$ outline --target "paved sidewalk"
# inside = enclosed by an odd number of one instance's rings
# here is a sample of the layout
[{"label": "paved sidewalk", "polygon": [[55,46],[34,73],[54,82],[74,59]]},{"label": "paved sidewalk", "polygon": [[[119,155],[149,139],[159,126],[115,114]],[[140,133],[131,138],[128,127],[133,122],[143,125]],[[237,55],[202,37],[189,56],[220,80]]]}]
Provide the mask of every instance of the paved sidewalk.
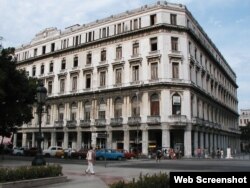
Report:
[{"label": "paved sidewalk", "polygon": [[[160,171],[161,170],[153,169],[138,169],[130,168],[116,167],[112,167],[112,165],[106,167],[104,166],[96,166],[94,167],[95,173],[95,175],[85,175],[84,171],[87,167],[86,163],[81,164],[83,165],[75,164],[61,164],[63,168],[63,175],[67,176],[69,181],[60,183],[43,186],[43,188],[86,188],[108,188],[110,184],[111,184],[120,180],[129,181],[133,180],[133,178],[137,178],[141,175],[140,174],[144,175],[149,174],[159,173]],[[30,162],[22,161],[5,160],[4,163],[1,163],[1,166],[17,166],[30,165]],[[165,170],[160,172],[168,172]]]}]

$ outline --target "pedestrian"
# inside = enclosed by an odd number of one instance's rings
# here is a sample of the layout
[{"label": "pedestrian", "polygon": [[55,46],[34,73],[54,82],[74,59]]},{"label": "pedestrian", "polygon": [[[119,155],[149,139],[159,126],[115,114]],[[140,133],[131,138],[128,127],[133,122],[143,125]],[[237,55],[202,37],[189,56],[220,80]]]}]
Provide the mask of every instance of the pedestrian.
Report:
[{"label": "pedestrian", "polygon": [[94,175],[95,174],[94,169],[93,167],[96,159],[95,151],[91,145],[90,150],[88,150],[86,157],[87,163],[88,161],[88,166],[86,170],[85,171],[86,175],[87,174],[90,172],[91,175]]},{"label": "pedestrian", "polygon": [[156,162],[160,162],[161,156],[162,158],[162,153],[160,149],[158,149],[156,155]]}]

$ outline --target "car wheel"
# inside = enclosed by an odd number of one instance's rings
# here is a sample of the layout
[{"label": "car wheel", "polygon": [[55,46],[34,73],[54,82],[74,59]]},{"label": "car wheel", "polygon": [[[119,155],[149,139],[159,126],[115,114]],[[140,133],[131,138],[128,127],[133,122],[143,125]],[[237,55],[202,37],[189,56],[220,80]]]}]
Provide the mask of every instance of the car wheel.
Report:
[{"label": "car wheel", "polygon": [[117,157],[117,160],[121,161],[122,159],[122,157]]},{"label": "car wheel", "polygon": [[83,158],[80,156],[77,158],[80,160]]}]

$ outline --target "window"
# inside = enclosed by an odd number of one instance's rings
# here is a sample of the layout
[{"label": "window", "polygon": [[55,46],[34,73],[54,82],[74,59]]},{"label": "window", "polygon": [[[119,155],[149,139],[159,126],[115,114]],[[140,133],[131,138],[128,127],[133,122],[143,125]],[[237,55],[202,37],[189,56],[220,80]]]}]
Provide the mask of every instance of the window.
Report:
[{"label": "window", "polygon": [[73,121],[76,121],[77,108],[77,104],[74,102],[73,104],[72,102],[71,109],[71,115],[70,119]]},{"label": "window", "polygon": [[38,56],[37,55],[37,48],[35,48],[34,51],[34,57]]},{"label": "window", "polygon": [[91,88],[91,74],[86,74],[86,88]]},{"label": "window", "polygon": [[150,41],[151,51],[157,51],[158,50],[157,45],[157,37],[153,38],[151,38]]},{"label": "window", "polygon": [[150,99],[151,111],[151,116],[158,116],[159,114],[159,98],[157,94],[153,94]]},{"label": "window", "polygon": [[42,46],[42,54],[45,54],[46,52],[46,46]]},{"label": "window", "polygon": [[178,38],[174,37],[171,37],[171,45],[172,51],[178,51]]},{"label": "window", "polygon": [[65,89],[65,79],[63,78],[64,79],[60,79],[60,93],[64,93]]},{"label": "window", "polygon": [[179,63],[175,62],[173,62],[172,67],[172,72],[173,78],[174,78],[178,79],[179,77]]},{"label": "window", "polygon": [[138,29],[138,19],[134,19],[134,30]]},{"label": "window", "polygon": [[104,100],[102,99],[100,102],[98,116],[99,119],[105,119],[106,117],[105,118],[106,105]]},{"label": "window", "polygon": [[[172,114],[175,115],[181,115],[181,98],[178,94],[174,94],[172,98]],[[198,113],[199,111],[199,107],[197,111]]]},{"label": "window", "polygon": [[107,36],[106,29],[107,28],[103,28],[102,31],[102,38],[105,38]]},{"label": "window", "polygon": [[153,80],[158,79],[158,63],[151,63],[151,79]]},{"label": "window", "polygon": [[77,76],[73,76],[72,79],[72,91],[76,91],[77,89]]},{"label": "window", "polygon": [[36,74],[36,69],[35,65],[32,69],[32,76],[35,76]]},{"label": "window", "polygon": [[50,73],[53,72],[53,62],[50,63],[49,71]]},{"label": "window", "polygon": [[68,40],[65,39],[61,41],[61,48],[64,49],[67,47]]},{"label": "window", "polygon": [[116,69],[115,72],[115,77],[116,75],[115,79],[115,83],[117,84],[121,84],[122,82],[122,68],[118,68],[120,69]]},{"label": "window", "polygon": [[116,48],[116,59],[121,59],[122,57],[122,47],[120,46]]},{"label": "window", "polygon": [[92,32],[89,32],[88,35],[88,42],[91,42],[92,40]]},{"label": "window", "polygon": [[139,98],[136,96],[135,95],[132,99],[132,117],[140,116],[140,107]]},{"label": "window", "polygon": [[195,60],[197,60],[197,48],[195,48]]},{"label": "window", "polygon": [[55,43],[51,43],[51,52],[54,52],[55,50]]},{"label": "window", "polygon": [[101,51],[101,62],[106,61],[106,50],[105,49]]},{"label": "window", "polygon": [[40,74],[43,75],[44,73],[44,64],[41,65]]},{"label": "window", "polygon": [[191,54],[192,50],[192,44],[189,40],[189,44],[188,49],[189,54]]},{"label": "window", "polygon": [[170,14],[170,24],[175,25],[177,25],[177,18],[176,20],[177,16],[176,14]]},{"label": "window", "polygon": [[79,36],[75,36],[73,39],[74,41],[74,45],[77,46],[79,45],[80,41],[79,39],[81,38]]},{"label": "window", "polygon": [[114,116],[115,118],[119,118],[122,117],[122,99],[121,98],[117,98],[115,101],[114,110]]},{"label": "window", "polygon": [[156,14],[152,15],[150,15],[150,24],[151,26],[156,24]]},{"label": "window", "polygon": [[139,53],[139,43],[137,42],[133,44],[133,55],[138,55]]},{"label": "window", "polygon": [[78,56],[75,56],[74,59],[73,63],[73,67],[78,67]]},{"label": "window", "polygon": [[48,94],[52,94],[52,81],[48,81]]},{"label": "window", "polygon": [[60,104],[62,105],[59,105],[59,109],[58,118],[59,121],[63,121],[64,119],[64,105]]},{"label": "window", "polygon": [[65,70],[66,66],[66,59],[64,59],[66,58],[62,59],[61,64],[61,70]]},{"label": "window", "polygon": [[139,65],[135,66],[133,66],[132,69],[132,81],[139,81]]},{"label": "window", "polygon": [[106,85],[106,71],[102,71],[101,73],[100,71],[100,85],[101,87]]},{"label": "window", "polygon": [[46,124],[50,124],[51,118],[51,107],[49,106],[47,106],[47,113],[46,120]]},{"label": "window", "polygon": [[120,34],[122,32],[121,29],[121,24],[118,24],[117,27],[117,34]]},{"label": "window", "polygon": [[90,120],[91,105],[91,103],[89,101],[85,103],[84,106],[84,120]]},{"label": "window", "polygon": [[92,55],[93,54],[89,53],[87,55],[86,65],[87,63],[88,65],[92,63]]}]

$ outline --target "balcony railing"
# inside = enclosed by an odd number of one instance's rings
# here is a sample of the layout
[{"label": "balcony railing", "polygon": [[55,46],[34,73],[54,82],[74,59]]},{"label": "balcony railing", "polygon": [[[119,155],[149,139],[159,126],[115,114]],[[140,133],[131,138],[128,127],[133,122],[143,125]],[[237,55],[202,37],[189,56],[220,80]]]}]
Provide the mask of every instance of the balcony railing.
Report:
[{"label": "balcony railing", "polygon": [[90,119],[83,119],[85,120],[80,120],[80,126],[83,127],[90,127],[91,121]]},{"label": "balcony railing", "polygon": [[67,120],[66,127],[71,128],[75,128],[77,123],[77,121],[75,120]]},{"label": "balcony railing", "polygon": [[111,118],[111,120],[110,125],[113,126],[122,126],[123,120],[123,118]]},{"label": "balcony railing", "polygon": [[157,115],[155,116],[147,116],[147,121],[148,125],[151,125],[160,124],[161,120],[161,117]]},{"label": "balcony railing", "polygon": [[186,126],[187,124],[187,119],[186,115],[170,115],[169,118],[170,125],[173,125],[176,126],[174,125],[179,126]]},{"label": "balcony railing", "polygon": [[95,123],[96,127],[102,127],[106,126],[106,119],[95,119]]},{"label": "balcony railing", "polygon": [[139,116],[135,116],[137,117],[129,117],[128,120],[128,125],[133,126],[140,125],[141,121],[141,117]]},{"label": "balcony railing", "polygon": [[57,120],[59,121],[54,121],[54,126],[57,128],[63,128],[64,121],[62,120]]}]

